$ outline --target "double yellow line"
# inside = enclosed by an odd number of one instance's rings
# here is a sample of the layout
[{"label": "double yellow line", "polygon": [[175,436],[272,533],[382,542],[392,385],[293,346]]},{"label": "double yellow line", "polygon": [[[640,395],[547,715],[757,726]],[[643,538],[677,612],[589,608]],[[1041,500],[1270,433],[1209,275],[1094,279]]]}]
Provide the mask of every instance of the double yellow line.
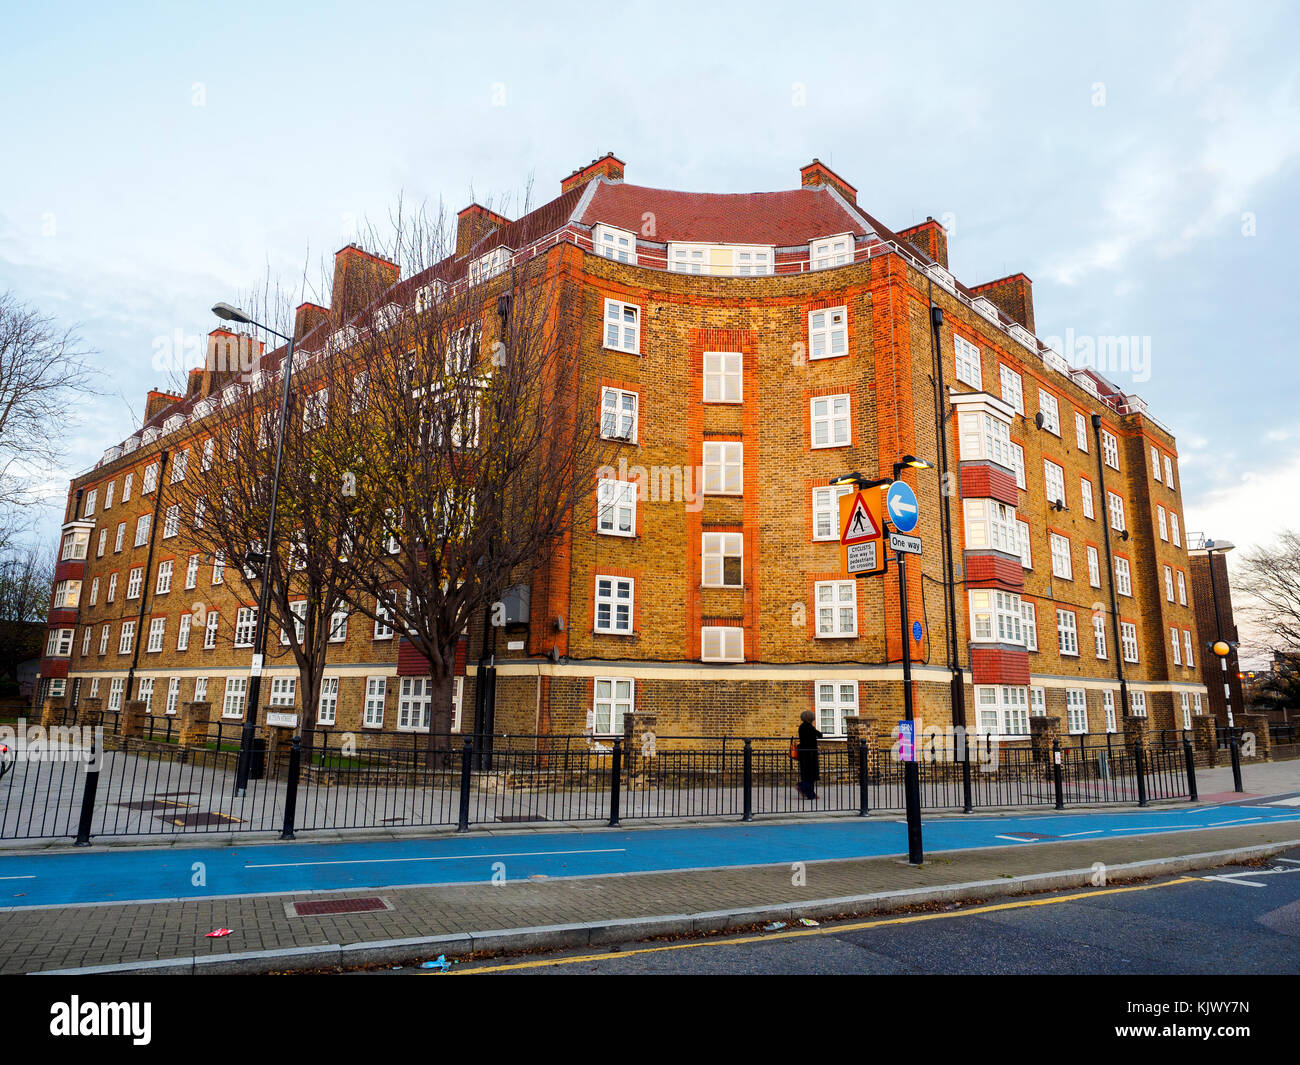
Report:
[{"label": "double yellow line", "polygon": [[839,934],[873,928],[912,924],[929,921],[981,915],[1005,911],[1073,902],[1084,899],[1159,889],[1199,881],[1197,877],[1181,877],[1164,882],[1081,892],[1074,894],[980,906],[964,910],[918,914],[861,921],[732,938],[700,940],[629,949],[614,953],[608,952],[457,968],[452,972],[461,975],[487,974],[566,965],[581,964],[669,951],[741,945],[830,934]]}]

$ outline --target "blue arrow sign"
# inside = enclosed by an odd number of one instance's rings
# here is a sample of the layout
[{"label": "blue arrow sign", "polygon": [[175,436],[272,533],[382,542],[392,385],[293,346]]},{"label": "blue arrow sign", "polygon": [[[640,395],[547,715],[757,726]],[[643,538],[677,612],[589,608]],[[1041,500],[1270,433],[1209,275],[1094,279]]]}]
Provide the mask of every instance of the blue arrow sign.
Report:
[{"label": "blue arrow sign", "polygon": [[901,533],[909,533],[916,527],[919,516],[917,498],[909,485],[901,481],[893,481],[888,490],[886,500],[887,513],[895,529]]}]

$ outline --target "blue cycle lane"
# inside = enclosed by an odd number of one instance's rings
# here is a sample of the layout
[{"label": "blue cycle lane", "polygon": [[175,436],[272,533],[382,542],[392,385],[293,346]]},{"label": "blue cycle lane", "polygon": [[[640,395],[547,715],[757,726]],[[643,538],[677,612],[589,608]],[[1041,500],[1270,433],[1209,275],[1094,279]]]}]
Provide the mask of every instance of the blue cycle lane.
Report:
[{"label": "blue cycle lane", "polygon": [[[335,842],[112,849],[0,855],[0,909],[94,903],[114,903],[338,890],[485,883],[496,874],[512,881],[534,877],[572,877],[809,862],[906,854],[905,828],[901,820],[844,819],[811,823],[734,824],[703,827],[577,830],[509,835],[473,835]],[[1252,824],[1300,821],[1300,806],[1270,806],[1266,797],[1242,804],[1153,808],[1115,812],[931,818],[924,822],[926,854],[965,849],[1027,845],[1045,841],[1085,840]]]}]

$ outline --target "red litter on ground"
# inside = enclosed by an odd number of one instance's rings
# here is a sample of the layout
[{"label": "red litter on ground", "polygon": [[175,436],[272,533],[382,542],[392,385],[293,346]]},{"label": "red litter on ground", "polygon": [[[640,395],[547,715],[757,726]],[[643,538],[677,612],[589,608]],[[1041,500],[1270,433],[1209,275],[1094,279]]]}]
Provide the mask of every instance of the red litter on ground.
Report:
[{"label": "red litter on ground", "polygon": [[233,929],[223,928],[218,928],[211,932],[206,934],[204,938],[223,937],[232,934]]}]

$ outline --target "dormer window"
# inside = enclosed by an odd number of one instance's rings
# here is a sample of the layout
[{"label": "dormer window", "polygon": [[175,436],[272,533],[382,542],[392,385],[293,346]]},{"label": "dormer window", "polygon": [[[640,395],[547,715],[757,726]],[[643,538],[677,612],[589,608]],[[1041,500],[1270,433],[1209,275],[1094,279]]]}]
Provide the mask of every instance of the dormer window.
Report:
[{"label": "dormer window", "polygon": [[444,282],[434,280],[416,290],[414,300],[414,309],[416,313],[422,313],[428,310],[441,296],[445,288]]},{"label": "dormer window", "polygon": [[602,223],[595,226],[593,230],[593,249],[598,254],[613,260],[634,265],[637,263],[636,238],[632,232],[606,225]]},{"label": "dormer window", "polygon": [[185,417],[181,414],[177,414],[167,418],[164,423],[162,432],[170,434],[180,429],[185,423]]},{"label": "dormer window", "polygon": [[701,275],[740,276],[768,275],[774,272],[774,249],[770,246],[670,242],[668,246],[669,270],[675,272]]},{"label": "dormer window", "polygon": [[852,263],[854,250],[854,238],[850,232],[833,236],[812,241],[809,246],[809,253],[811,269],[819,270]]},{"label": "dormer window", "polygon": [[505,271],[509,264],[511,254],[511,249],[501,246],[479,257],[471,262],[469,269],[469,278],[471,283],[477,283],[490,279]]}]

